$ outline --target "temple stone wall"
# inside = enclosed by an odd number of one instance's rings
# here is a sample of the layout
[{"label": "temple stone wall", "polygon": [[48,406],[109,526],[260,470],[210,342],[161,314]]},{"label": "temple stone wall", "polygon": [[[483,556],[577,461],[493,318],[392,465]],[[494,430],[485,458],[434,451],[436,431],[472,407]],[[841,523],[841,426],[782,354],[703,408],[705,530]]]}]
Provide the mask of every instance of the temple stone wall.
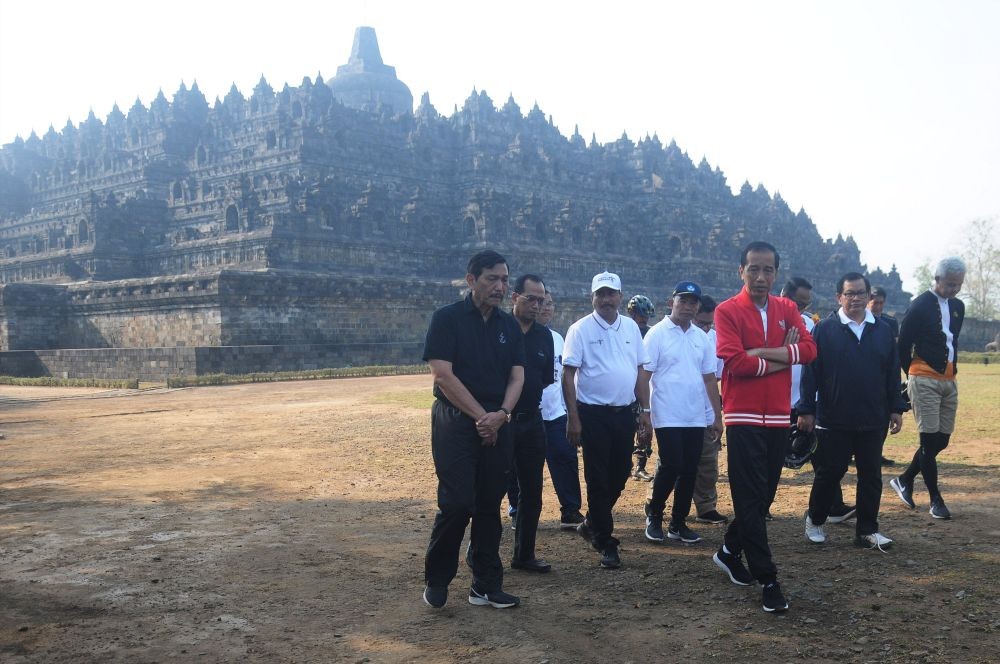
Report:
[{"label": "temple stone wall", "polygon": [[70,349],[17,351],[0,352],[0,375],[92,379],[114,379],[137,378],[141,381],[164,382],[171,376],[188,376],[220,373],[241,374],[260,372],[297,371],[339,367],[396,364],[419,364],[424,343],[422,339],[418,341],[380,343],[326,344],[145,348]]}]

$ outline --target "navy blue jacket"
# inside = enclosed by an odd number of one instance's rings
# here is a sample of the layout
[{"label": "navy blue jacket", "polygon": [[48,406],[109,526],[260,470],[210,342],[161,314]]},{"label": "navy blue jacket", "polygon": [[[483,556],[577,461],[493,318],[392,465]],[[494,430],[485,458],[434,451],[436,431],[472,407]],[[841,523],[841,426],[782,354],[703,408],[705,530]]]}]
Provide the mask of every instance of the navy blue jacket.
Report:
[{"label": "navy blue jacket", "polygon": [[818,426],[829,429],[852,430],[881,430],[888,426],[890,413],[902,413],[907,410],[900,391],[900,370],[896,346],[890,326],[877,317],[875,324],[865,324],[860,341],[849,327],[841,322],[839,315],[835,312],[816,325],[812,333],[817,346],[817,358],[803,369],[800,387],[800,401],[797,407],[798,414],[815,414]]}]

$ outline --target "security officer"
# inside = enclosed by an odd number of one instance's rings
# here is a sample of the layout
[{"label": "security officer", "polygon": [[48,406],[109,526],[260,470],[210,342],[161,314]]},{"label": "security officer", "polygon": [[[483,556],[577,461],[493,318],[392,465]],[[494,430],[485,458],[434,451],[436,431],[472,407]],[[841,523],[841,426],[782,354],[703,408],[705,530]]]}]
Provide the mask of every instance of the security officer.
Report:
[{"label": "security officer", "polygon": [[553,366],[554,362],[553,337],[548,329],[536,321],[545,300],[545,289],[541,278],[532,274],[524,274],[516,280],[512,297],[513,305],[512,312],[524,336],[525,349],[524,386],[512,414],[514,465],[520,491],[515,521],[515,540],[511,568],[534,572],[549,572],[551,565],[535,556],[536,531],[542,506],[543,469],[546,456],[546,436],[540,405],[543,389],[554,382]]},{"label": "security officer", "polygon": [[503,568],[498,551],[501,537],[500,503],[507,485],[512,452],[510,417],[524,384],[524,336],[513,317],[499,309],[508,289],[508,268],[506,260],[495,251],[487,250],[474,255],[468,263],[466,279],[470,292],[465,299],[435,311],[427,333],[423,359],[428,362],[433,376],[435,401],[431,420],[432,452],[438,483],[438,508],[426,555],[424,601],[433,608],[442,608],[446,602],[448,586],[457,573],[459,549],[471,518],[472,524],[468,559],[472,567],[473,581],[468,600],[472,604],[506,608],[519,605],[519,598],[502,591]]}]

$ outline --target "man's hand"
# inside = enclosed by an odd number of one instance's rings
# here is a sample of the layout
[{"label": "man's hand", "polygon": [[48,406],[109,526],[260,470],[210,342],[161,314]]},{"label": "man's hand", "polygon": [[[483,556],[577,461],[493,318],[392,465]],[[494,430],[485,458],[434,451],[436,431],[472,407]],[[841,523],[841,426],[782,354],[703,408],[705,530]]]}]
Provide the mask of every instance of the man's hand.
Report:
[{"label": "man's hand", "polygon": [[799,430],[806,433],[813,431],[815,424],[815,416],[813,415],[803,414],[805,415],[799,415],[796,423]]},{"label": "man's hand", "polygon": [[492,412],[488,412],[476,421],[476,425],[477,431],[481,437],[485,439],[492,438],[495,443],[497,433],[502,426],[507,423],[507,417],[503,411],[496,411]]},{"label": "man's hand", "polygon": [[578,415],[578,414],[568,414],[567,425],[567,440],[576,447],[579,447],[581,443],[582,425]]},{"label": "man's hand", "polygon": [[800,339],[800,335],[797,327],[791,327],[786,333],[783,345],[790,345],[798,343]]},{"label": "man's hand", "polygon": [[889,433],[892,435],[899,433],[902,427],[902,418],[901,414],[897,413],[890,413],[890,422]]},{"label": "man's hand", "polygon": [[721,416],[717,416],[713,424],[709,428],[709,429],[713,436],[713,440],[721,440],[722,436],[724,432],[724,425]]},{"label": "man's hand", "polygon": [[640,412],[638,418],[638,428],[637,432],[640,440],[644,444],[652,439],[653,429],[651,421],[650,413]]}]

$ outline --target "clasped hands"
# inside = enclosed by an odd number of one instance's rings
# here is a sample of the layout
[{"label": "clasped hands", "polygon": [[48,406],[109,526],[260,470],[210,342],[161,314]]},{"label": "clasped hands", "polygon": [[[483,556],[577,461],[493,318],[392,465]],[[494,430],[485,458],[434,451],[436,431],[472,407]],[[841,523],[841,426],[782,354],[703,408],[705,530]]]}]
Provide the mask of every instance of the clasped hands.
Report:
[{"label": "clasped hands", "polygon": [[496,444],[499,429],[507,422],[507,417],[504,411],[499,411],[487,412],[476,421],[476,429],[482,440],[483,446],[491,446]]}]

